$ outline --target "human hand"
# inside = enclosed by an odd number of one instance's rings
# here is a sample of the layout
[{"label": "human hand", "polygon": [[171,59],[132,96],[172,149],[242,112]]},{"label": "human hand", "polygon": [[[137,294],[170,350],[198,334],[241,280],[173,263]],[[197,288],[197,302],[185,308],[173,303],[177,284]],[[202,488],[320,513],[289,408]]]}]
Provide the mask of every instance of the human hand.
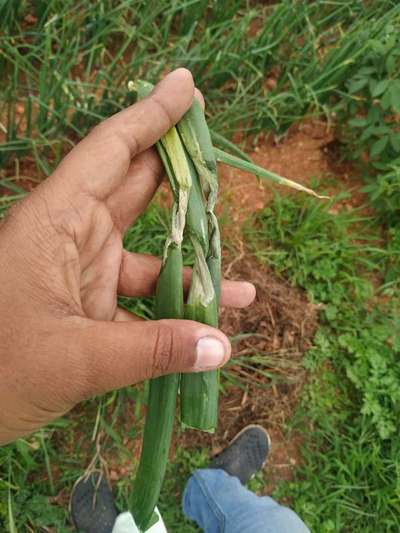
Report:
[{"label": "human hand", "polygon": [[[188,71],[180,68],[165,78],[148,98],[120,112],[100,124],[67,155],[52,175],[24,200],[11,209],[0,230],[0,445],[34,430],[63,414],[85,398],[171,372],[188,372],[212,369],[223,365],[230,356],[230,344],[225,335],[218,330],[192,321],[176,320],[143,321],[117,306],[117,294],[136,297],[153,294],[160,266],[159,258],[126,252],[122,246],[123,234],[146,207],[158,187],[162,174],[162,167],[154,148],[150,148],[190,107],[194,93],[193,79]],[[222,305],[244,307],[253,301],[255,290],[251,284],[243,282],[224,282],[222,288]],[[191,274],[186,272],[186,285]]]}]

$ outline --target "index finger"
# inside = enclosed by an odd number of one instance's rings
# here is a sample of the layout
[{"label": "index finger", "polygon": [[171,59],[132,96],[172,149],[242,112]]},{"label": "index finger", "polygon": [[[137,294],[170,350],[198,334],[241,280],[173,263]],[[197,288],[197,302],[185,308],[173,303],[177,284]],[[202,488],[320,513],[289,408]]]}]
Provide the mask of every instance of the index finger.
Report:
[{"label": "index finger", "polygon": [[103,199],[113,192],[124,179],[132,158],[157,142],[172,126],[176,124],[191,105],[194,94],[194,83],[190,71],[181,68],[172,72],[159,82],[149,96],[126,109],[114,115],[97,126],[67,155],[55,171],[51,179],[54,185],[62,182],[63,190],[69,189],[70,193],[85,192],[94,196],[99,199]]}]

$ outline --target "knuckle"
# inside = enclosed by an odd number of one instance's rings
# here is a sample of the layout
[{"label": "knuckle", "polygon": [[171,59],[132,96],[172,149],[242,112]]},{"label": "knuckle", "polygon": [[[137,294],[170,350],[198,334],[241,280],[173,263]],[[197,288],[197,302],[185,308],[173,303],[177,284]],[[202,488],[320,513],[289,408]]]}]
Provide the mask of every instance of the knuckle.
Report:
[{"label": "knuckle", "polygon": [[131,128],[116,128],[114,122],[114,117],[110,117],[109,119],[105,120],[97,125],[91,130],[90,135],[98,143],[102,146],[113,144],[114,146],[118,146],[121,154],[125,148],[127,158],[131,159],[131,154],[139,153],[141,150],[139,138]]},{"label": "knuckle", "polygon": [[95,377],[94,373],[91,371],[84,372],[80,368],[76,376],[67,393],[67,398],[64,398],[73,405],[77,404],[81,401],[89,399],[93,396],[100,392]]},{"label": "knuckle", "polygon": [[91,129],[89,133],[90,137],[98,139],[98,138],[102,139],[104,137],[108,137],[110,129],[109,124],[109,120],[111,119],[107,119],[102,121],[97,124]]},{"label": "knuckle", "polygon": [[71,360],[71,367],[73,370],[74,379],[69,384],[68,390],[63,389],[63,400],[67,402],[71,405],[75,405],[81,401],[86,400],[101,392],[98,376],[93,367],[89,366],[87,363],[89,359],[85,353],[81,353],[81,360],[77,361],[74,357]]},{"label": "knuckle", "polygon": [[158,322],[156,336],[153,348],[151,372],[153,376],[167,374],[173,370],[176,362],[176,351],[177,345],[176,345],[174,332],[172,327],[163,321]]},{"label": "knuckle", "polygon": [[120,130],[115,130],[114,134],[117,141],[122,145],[120,146],[126,148],[127,153],[127,157],[131,158],[131,156],[140,153],[142,150],[140,141],[135,131],[130,131],[128,132],[122,129]]},{"label": "knuckle", "polygon": [[149,98],[154,106],[157,107],[157,111],[163,116],[165,117],[167,123],[172,124],[176,123],[176,117],[174,117],[167,105],[160,99],[158,98],[157,94],[152,93],[148,98]]},{"label": "knuckle", "polygon": [[97,151],[104,150],[104,147],[108,145],[113,142],[114,130],[112,126],[112,117],[101,122],[92,128],[87,138],[90,138],[91,142],[92,149]]},{"label": "knuckle", "polygon": [[[54,329],[52,346],[52,350],[58,355],[57,359],[58,375],[54,381],[60,401],[70,407],[75,404],[81,401],[89,398],[100,391],[99,386],[99,375],[97,371],[97,361],[102,358],[102,354],[97,352],[94,355],[91,345],[91,341],[86,338],[84,327],[87,322],[80,317],[68,317],[67,319],[57,320],[58,327]],[[73,379],[66,380],[65,376],[73,376]]]}]

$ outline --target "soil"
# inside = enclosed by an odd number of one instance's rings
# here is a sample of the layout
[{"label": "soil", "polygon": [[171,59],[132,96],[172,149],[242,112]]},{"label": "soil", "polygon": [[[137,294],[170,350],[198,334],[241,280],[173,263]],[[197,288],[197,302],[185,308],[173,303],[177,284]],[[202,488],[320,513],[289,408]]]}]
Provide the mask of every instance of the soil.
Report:
[{"label": "soil", "polygon": [[[357,176],[357,172],[349,162],[340,160],[338,146],[332,129],[326,122],[309,120],[293,125],[281,141],[272,135],[259,136],[256,147],[249,154],[254,163],[285,177],[332,196],[351,190],[350,197],[339,201],[331,207],[333,214],[343,207],[349,209],[358,208],[366,203],[366,196],[361,190],[363,184]],[[254,175],[220,164],[221,188],[221,203],[220,214],[236,223],[226,225],[230,237],[234,228],[240,230],[241,224],[255,211],[261,209],[274,198],[274,191],[291,195],[300,193],[291,189],[259,180]],[[318,184],[315,188],[314,181]]]},{"label": "soil", "polygon": [[[285,194],[300,194],[287,188],[271,186],[247,173],[220,165],[221,198],[219,215],[230,221],[223,226],[223,236],[234,243],[235,252],[227,252],[223,259],[224,275],[229,278],[251,280],[257,287],[257,301],[247,310],[222,310],[221,329],[233,336],[243,333],[252,334],[234,345],[233,358],[239,362],[244,355],[258,354],[256,366],[252,369],[244,369],[237,363],[233,363],[230,370],[241,380],[242,387],[229,387],[225,395],[221,396],[219,426],[214,436],[189,430],[179,435],[179,444],[189,448],[207,446],[211,454],[218,453],[244,425],[258,423],[267,428],[274,444],[265,470],[267,482],[264,492],[269,493],[280,479],[291,479],[295,468],[301,461],[302,436],[293,430],[289,432],[286,425],[292,416],[307,376],[301,363],[304,352],[311,346],[318,319],[318,308],[310,303],[303,292],[292,287],[259,263],[248,251],[242,237],[242,226],[254,212],[263,208],[272,200],[276,189]],[[283,139],[278,140],[271,135],[260,137],[254,150],[249,154],[255,163],[309,187],[318,182],[318,188],[332,196],[351,190],[350,196],[333,204],[330,209],[333,214],[344,208],[349,209],[360,208],[365,202],[365,195],[361,191],[362,185],[352,165],[339,159],[338,144],[331,129],[324,121],[306,121],[291,127]],[[261,375],[260,370],[270,373],[268,378]]]},{"label": "soil", "polygon": [[[268,268],[262,267],[253,257],[248,256],[237,262],[231,270],[230,279],[251,279],[257,290],[257,298],[252,306],[244,310],[223,309],[221,315],[221,328],[229,335],[233,337],[239,333],[246,336],[234,344],[233,359],[229,369],[230,375],[240,379],[241,386],[227,386],[226,394],[221,396],[220,415],[218,428],[214,436],[189,429],[179,436],[179,445],[186,447],[207,447],[212,455],[222,450],[239,430],[248,424],[260,424],[268,429],[274,443],[266,470],[269,483],[265,490],[270,490],[276,479],[290,478],[293,469],[300,459],[297,446],[301,438],[293,433],[287,435],[284,428],[294,409],[307,374],[301,364],[303,354],[311,345],[317,325],[318,307],[307,301],[303,292],[291,286],[285,281],[276,277]],[[243,368],[240,363],[243,359],[254,368]],[[252,355],[257,361],[251,363]]]}]

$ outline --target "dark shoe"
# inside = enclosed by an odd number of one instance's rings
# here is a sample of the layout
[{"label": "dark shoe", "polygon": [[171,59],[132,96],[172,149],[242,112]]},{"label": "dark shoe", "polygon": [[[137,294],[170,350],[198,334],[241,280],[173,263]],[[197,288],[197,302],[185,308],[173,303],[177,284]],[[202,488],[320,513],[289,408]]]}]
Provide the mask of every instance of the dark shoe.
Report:
[{"label": "dark shoe", "polygon": [[71,514],[73,522],[77,530],[82,533],[111,533],[118,514],[114,504],[113,496],[104,477],[98,472],[94,472],[87,477],[85,476],[79,479],[76,483],[72,491],[70,505]]},{"label": "dark shoe", "polygon": [[236,435],[227,448],[226,448],[219,454],[212,459],[209,468],[222,469],[230,475],[236,476],[244,486],[259,470],[261,470],[267,459],[271,445],[271,441],[267,432],[263,427],[256,425],[249,425],[242,430]]}]

